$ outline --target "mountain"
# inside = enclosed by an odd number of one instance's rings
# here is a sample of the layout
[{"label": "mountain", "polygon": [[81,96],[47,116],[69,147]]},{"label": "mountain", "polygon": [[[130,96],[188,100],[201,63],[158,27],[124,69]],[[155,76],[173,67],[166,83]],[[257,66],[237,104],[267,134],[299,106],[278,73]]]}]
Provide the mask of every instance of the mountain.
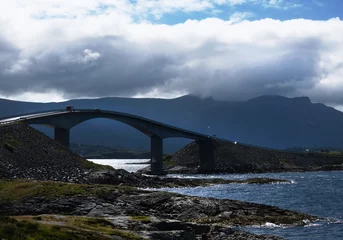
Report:
[{"label": "mountain", "polygon": [[[281,149],[294,147],[323,146],[328,147],[343,148],[343,113],[332,108],[319,103],[312,103],[308,97],[287,98],[280,96],[262,96],[242,102],[235,102],[217,101],[211,98],[203,99],[188,95],[173,99],[147,99],[119,98],[115,97],[94,99],[80,99],[59,103],[36,103],[13,101],[0,98],[0,117],[54,109],[64,109],[66,105],[72,105],[76,108],[99,109],[118,111],[134,114],[179,127],[231,140],[259,146]],[[71,130],[71,141],[77,143],[123,147],[127,147],[139,150],[149,149],[149,138],[136,130],[122,123],[105,119],[96,119],[80,124]],[[166,139],[164,152],[172,153],[190,141],[183,139]],[[47,127],[34,126],[51,137],[53,131]]]}]

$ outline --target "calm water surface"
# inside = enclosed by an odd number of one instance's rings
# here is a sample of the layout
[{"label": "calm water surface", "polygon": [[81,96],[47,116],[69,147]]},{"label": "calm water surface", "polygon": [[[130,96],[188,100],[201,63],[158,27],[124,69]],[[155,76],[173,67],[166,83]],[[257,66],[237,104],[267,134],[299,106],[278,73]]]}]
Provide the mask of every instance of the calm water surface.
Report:
[{"label": "calm water surface", "polygon": [[124,169],[130,172],[135,172],[139,170],[148,166],[150,165],[146,164],[131,164],[134,163],[144,163],[150,160],[148,159],[88,159],[98,164],[107,165],[114,167],[112,168],[120,169]]},{"label": "calm water surface", "polygon": [[[343,240],[343,172],[336,172],[289,173],[246,174],[206,175],[168,175],[168,177],[191,178],[214,178],[237,179],[243,179],[255,177],[265,177],[292,180],[291,184],[267,184],[263,185],[253,184],[252,185],[244,184],[217,185],[209,187],[185,188],[166,188],[162,190],[195,196],[210,197],[226,199],[233,199],[277,206],[282,208],[307,213],[328,219],[326,221],[322,221],[302,227],[287,227],[277,226],[270,224],[266,226],[260,226],[245,228],[250,231],[261,234],[264,233],[282,236],[288,239],[311,239],[320,240],[324,239]],[[133,165],[123,164],[122,160],[108,160],[105,164],[104,160],[96,160],[97,163],[110,165],[116,168],[121,165],[130,171],[135,171],[143,167],[143,165]],[[141,161],[139,160],[131,160],[127,163]],[[141,160],[143,162],[148,160]]]}]

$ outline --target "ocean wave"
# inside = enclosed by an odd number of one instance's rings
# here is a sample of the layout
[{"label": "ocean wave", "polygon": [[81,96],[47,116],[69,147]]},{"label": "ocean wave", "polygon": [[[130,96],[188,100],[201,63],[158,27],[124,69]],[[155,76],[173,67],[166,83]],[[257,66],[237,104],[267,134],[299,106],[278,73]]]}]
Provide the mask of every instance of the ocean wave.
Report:
[{"label": "ocean wave", "polygon": [[286,228],[291,227],[290,225],[278,224],[273,223],[269,222],[264,223],[266,224],[258,225],[253,225],[250,227],[255,228]]}]

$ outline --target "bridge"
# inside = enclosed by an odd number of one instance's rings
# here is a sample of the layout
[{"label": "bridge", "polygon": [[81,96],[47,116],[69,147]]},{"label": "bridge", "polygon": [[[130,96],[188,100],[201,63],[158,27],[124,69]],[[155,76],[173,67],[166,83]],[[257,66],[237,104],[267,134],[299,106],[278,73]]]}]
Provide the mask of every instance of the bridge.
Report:
[{"label": "bridge", "polygon": [[214,155],[211,137],[207,135],[194,132],[169,125],[135,115],[118,112],[95,109],[79,109],[75,110],[55,110],[51,111],[34,113],[9,117],[5,119],[0,120],[0,125],[18,122],[22,122],[29,125],[34,124],[48,126],[54,128],[54,139],[62,145],[69,148],[70,144],[70,129],[79,124],[88,120],[99,118],[105,118],[121,122],[131,126],[141,132],[150,137],[151,159],[151,174],[160,175],[165,174],[163,167],[163,139],[170,138],[183,138],[192,139],[197,141],[200,149],[200,166],[199,171],[205,172],[213,169],[215,165],[214,159]]}]

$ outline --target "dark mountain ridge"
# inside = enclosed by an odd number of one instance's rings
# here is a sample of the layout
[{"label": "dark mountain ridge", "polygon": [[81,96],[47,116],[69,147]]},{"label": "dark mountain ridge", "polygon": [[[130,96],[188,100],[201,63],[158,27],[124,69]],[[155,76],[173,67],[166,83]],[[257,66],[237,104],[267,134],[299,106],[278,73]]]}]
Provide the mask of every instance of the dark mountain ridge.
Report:
[{"label": "dark mountain ridge", "polygon": [[[202,99],[194,96],[188,95],[173,99],[144,99],[112,97],[95,99],[80,99],[57,103],[39,103],[23,102],[0,99],[0,117],[54,109],[63,109],[67,105],[72,105],[76,108],[84,108],[91,109],[96,108],[117,111],[134,114],[179,127],[210,135],[244,143],[265,147],[281,149],[295,147],[323,146],[339,148],[343,148],[343,113],[331,107],[318,103],[312,103],[308,97],[300,97],[290,98],[279,96],[262,96],[242,102],[235,102],[217,101],[211,98]],[[118,122],[104,119],[95,119],[79,125],[72,129],[72,142],[79,143],[145,149],[149,149],[149,139],[145,135],[126,125]],[[167,139],[165,143],[165,152],[173,152],[190,141],[181,139],[171,140]],[[38,129],[51,136],[52,131],[38,126]]]}]

